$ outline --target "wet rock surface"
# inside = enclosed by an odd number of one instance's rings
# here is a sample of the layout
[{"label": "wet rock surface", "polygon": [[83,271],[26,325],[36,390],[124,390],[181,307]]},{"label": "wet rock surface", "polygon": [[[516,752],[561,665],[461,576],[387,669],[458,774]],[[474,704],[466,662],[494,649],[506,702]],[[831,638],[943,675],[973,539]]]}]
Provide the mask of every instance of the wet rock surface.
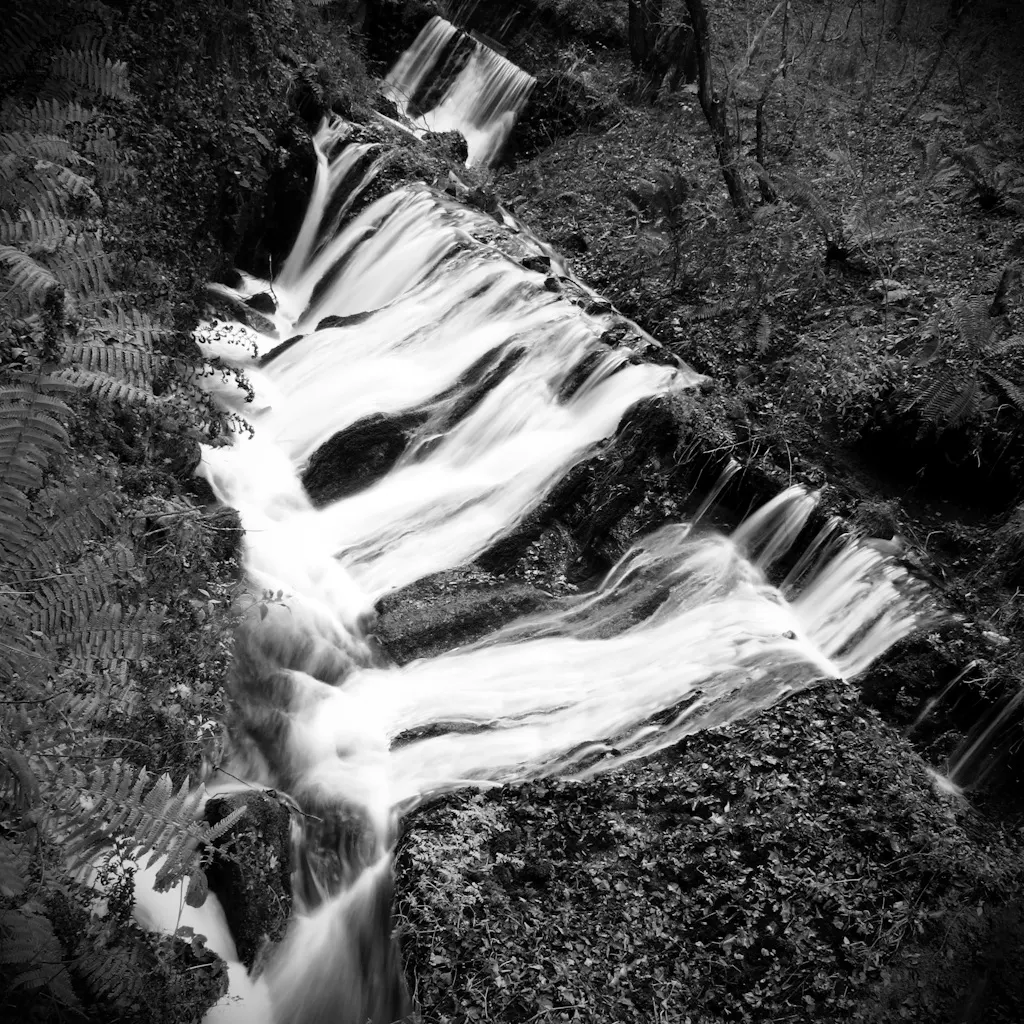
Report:
[{"label": "wet rock surface", "polygon": [[433,656],[480,639],[520,616],[540,610],[550,604],[551,596],[538,587],[523,582],[506,580],[476,568],[465,568],[430,576],[383,599],[378,605],[378,618],[374,632],[385,653],[400,665],[417,658]]},{"label": "wet rock surface", "polygon": [[264,945],[283,939],[291,906],[291,827],[289,811],[277,800],[254,790],[246,793],[213,798],[206,804],[206,817],[210,824],[216,824],[238,807],[245,805],[246,813],[219,843],[220,851],[206,871],[210,889],[221,901],[242,962],[251,969]]},{"label": "wet rock surface", "polygon": [[321,506],[357,492],[384,476],[404,453],[414,433],[426,421],[426,414],[413,412],[393,417],[377,414],[361,420],[335,435],[315,452],[303,474],[302,481],[315,505]]}]

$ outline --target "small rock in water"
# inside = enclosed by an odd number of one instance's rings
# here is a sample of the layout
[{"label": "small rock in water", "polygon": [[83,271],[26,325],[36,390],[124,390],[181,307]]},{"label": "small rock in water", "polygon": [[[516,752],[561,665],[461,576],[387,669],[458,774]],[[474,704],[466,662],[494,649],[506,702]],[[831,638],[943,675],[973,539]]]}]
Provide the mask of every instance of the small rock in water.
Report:
[{"label": "small rock in water", "polygon": [[367,320],[374,314],[375,310],[368,310],[351,314],[343,315],[334,315],[328,316],[322,319],[317,323],[316,330],[319,331],[331,328],[342,327],[350,327],[361,323]]},{"label": "small rock in water", "polygon": [[468,154],[468,148],[466,140],[461,132],[454,130],[446,132],[426,132],[422,137],[424,142],[432,149],[460,164],[464,164]]},{"label": "small rock in water", "polygon": [[251,308],[259,312],[266,314],[272,314],[276,312],[277,305],[272,295],[266,292],[262,292],[252,296],[247,301],[247,305]]},{"label": "small rock in water", "polygon": [[467,193],[463,200],[467,203],[493,215],[499,210],[499,204],[496,195],[493,190],[480,186]]},{"label": "small rock in water", "polygon": [[538,254],[527,256],[520,261],[522,266],[529,270],[547,274],[551,267],[551,261],[550,257],[543,255]]}]

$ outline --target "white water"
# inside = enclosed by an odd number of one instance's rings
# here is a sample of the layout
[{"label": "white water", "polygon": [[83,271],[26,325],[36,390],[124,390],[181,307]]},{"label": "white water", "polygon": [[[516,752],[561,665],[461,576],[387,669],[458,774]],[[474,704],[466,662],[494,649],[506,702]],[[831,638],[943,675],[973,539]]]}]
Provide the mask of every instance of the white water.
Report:
[{"label": "white water", "polygon": [[[382,1013],[372,977],[359,979],[352,932],[387,937],[365,915],[387,877],[395,816],[439,792],[555,774],[583,778],[670,745],[687,733],[740,719],[824,678],[852,677],[925,618],[920,592],[906,574],[871,547],[839,539],[833,525],[823,531],[788,576],[785,599],[764,573],[789,551],[814,507],[815,496],[792,487],[726,537],[698,534],[687,524],[666,527],[635,545],[594,592],[512,625],[471,646],[400,668],[376,666],[365,636],[376,599],[427,574],[469,562],[514,527],[573,465],[596,449],[638,400],[667,392],[686,393],[700,378],[685,366],[634,365],[599,341],[609,317],[589,317],[497,248],[494,221],[420,185],[381,198],[336,232],[337,188],[360,189],[350,170],[361,163],[373,175],[365,148],[353,153],[341,124],[318,135],[319,176],[295,249],[271,289],[278,303],[272,335],[224,325],[206,329],[207,349],[244,368],[258,397],[250,406],[220,383],[219,399],[247,416],[255,431],[204,453],[203,471],[221,500],[239,509],[246,532],[246,562],[253,593],[282,591],[287,597],[249,615],[240,643],[233,693],[239,708],[230,773],[289,792],[301,807],[361,821],[366,832],[339,889],[328,886],[310,906],[299,900],[294,929],[264,977],[264,1011],[278,1021],[356,1020]],[[377,483],[317,510],[306,497],[298,476],[323,442],[366,416],[416,410],[426,418],[398,463]],[[483,357],[509,357],[507,373],[468,410],[458,408],[472,386],[465,373]],[[569,398],[563,391],[571,371],[587,357],[590,371]],[[233,293],[238,300],[272,286],[249,279]],[[356,319],[318,329],[325,316]]]},{"label": "white water", "polygon": [[[461,131],[467,142],[469,166],[490,164],[498,157],[535,83],[533,78],[489,48],[466,35],[440,17],[434,17],[387,75],[382,90],[421,130],[434,132]],[[423,90],[448,74],[452,79],[429,107],[424,108],[422,101]],[[450,67],[454,57],[456,68]]]}]

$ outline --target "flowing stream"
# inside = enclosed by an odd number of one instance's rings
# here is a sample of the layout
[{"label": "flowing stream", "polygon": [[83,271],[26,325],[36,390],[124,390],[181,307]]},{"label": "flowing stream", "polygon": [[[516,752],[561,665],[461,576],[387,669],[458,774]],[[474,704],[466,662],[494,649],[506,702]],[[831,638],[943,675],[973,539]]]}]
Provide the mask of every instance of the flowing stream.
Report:
[{"label": "flowing stream", "polygon": [[[814,507],[815,495],[791,487],[725,537],[679,522],[638,540],[599,586],[461,649],[399,667],[383,662],[371,640],[374,605],[381,597],[431,573],[470,563],[522,521],[566,473],[610,437],[635,403],[656,395],[685,395],[701,378],[685,365],[654,365],[601,340],[614,314],[586,312],[509,254],[502,240],[514,235],[519,251],[550,258],[550,250],[508,216],[490,217],[424,185],[406,185],[350,215],[379,168],[379,149],[359,141],[352,125],[325,123],[316,139],[318,170],[313,196],[293,251],[273,283],[246,278],[236,288],[218,287],[221,299],[238,305],[259,292],[272,294],[275,308],[262,329],[213,320],[199,333],[205,351],[244,371],[255,397],[250,403],[232,382],[213,383],[219,402],[251,423],[225,446],[206,449],[202,469],[218,498],[241,513],[252,602],[240,635],[232,674],[231,777],[286,792],[310,822],[298,835],[293,928],[257,983],[233,977],[229,999],[210,1012],[209,1020],[384,1023],[409,1011],[389,933],[391,855],[397,817],[440,793],[547,776],[585,778],[664,748],[691,732],[736,721],[822,679],[853,677],[930,615],[918,584],[876,550],[828,530],[797,560],[782,590],[769,584],[765,573],[788,554]],[[401,417],[411,423],[404,448],[378,480],[311,497],[302,480],[339,434],[375,417]],[[528,86],[475,44],[441,97],[446,116],[482,138],[497,139]],[[387,80],[424,104],[423,67],[454,47],[449,28],[434,23]],[[487,102],[458,117],[467,74]],[[470,159],[487,156],[471,142]]]}]

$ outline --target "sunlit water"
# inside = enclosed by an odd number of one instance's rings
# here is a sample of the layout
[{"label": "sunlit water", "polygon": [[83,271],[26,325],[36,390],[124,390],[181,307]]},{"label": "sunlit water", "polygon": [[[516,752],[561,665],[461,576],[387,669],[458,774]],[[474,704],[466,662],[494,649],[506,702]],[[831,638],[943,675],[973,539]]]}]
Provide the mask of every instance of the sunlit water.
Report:
[{"label": "sunlit water", "polygon": [[[814,509],[815,495],[791,487],[725,537],[671,524],[637,542],[594,591],[512,624],[475,644],[401,667],[381,663],[369,639],[376,600],[428,574],[471,562],[524,519],[568,471],[614,434],[625,413],[643,399],[672,393],[683,397],[701,378],[686,366],[647,365],[601,342],[610,316],[588,315],[500,250],[495,231],[513,231],[526,250],[544,254],[543,244],[509,217],[501,230],[493,219],[421,184],[399,189],[345,220],[377,168],[377,153],[338,121],[318,133],[318,180],[294,250],[273,283],[246,278],[236,289],[218,286],[222,297],[238,303],[262,291],[277,303],[267,332],[212,321],[198,335],[207,352],[245,371],[256,400],[215,376],[209,383],[224,408],[242,413],[254,429],[204,453],[201,469],[220,500],[241,513],[252,604],[239,638],[230,687],[235,706],[228,775],[287,793],[317,826],[299,837],[293,929],[257,984],[232,978],[232,994],[253,1020],[381,1022],[406,1009],[389,940],[390,858],[398,815],[443,792],[554,775],[583,779],[671,745],[690,732],[739,720],[823,679],[854,676],[929,616],[917,584],[875,549],[844,538],[832,523],[795,563],[783,591],[768,584],[765,572],[787,555]],[[346,497],[313,507],[300,476],[326,441],[370,416],[419,413],[403,454],[381,478]],[[434,25],[424,46],[446,46],[447,30]],[[400,65],[390,85],[414,74]]]}]

